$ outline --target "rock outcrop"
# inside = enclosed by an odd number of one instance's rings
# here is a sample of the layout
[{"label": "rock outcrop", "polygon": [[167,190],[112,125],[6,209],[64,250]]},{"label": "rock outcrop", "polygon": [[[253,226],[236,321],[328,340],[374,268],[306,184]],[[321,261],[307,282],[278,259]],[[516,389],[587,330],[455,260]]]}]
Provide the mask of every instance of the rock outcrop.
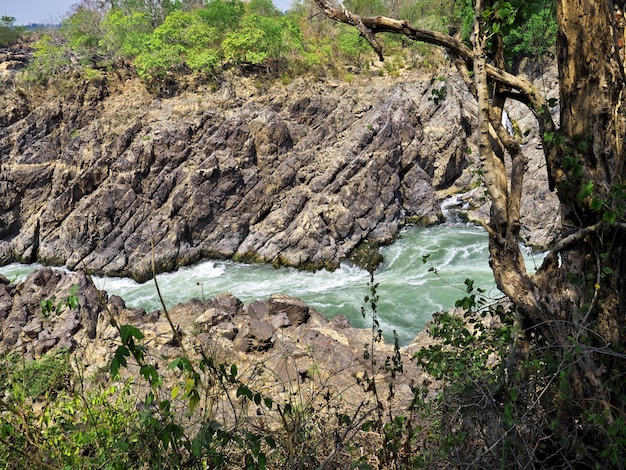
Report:
[{"label": "rock outcrop", "polygon": [[[215,360],[237,365],[243,371],[257,371],[252,378],[260,389],[269,389],[299,386],[316,375],[314,381],[343,390],[356,387],[355,376],[369,370],[371,375],[372,361],[363,357],[363,346],[372,344],[372,329],[354,329],[342,315],[329,320],[299,300],[285,295],[277,295],[245,305],[231,294],[227,293],[204,301],[195,300],[172,307],[168,313],[177,333],[176,337],[166,315],[158,310],[148,314],[142,309],[128,309],[121,298],[96,289],[86,274],[43,268],[30,274],[25,281],[15,285],[0,275],[0,355],[15,353],[28,360],[37,360],[44,354],[62,350],[72,353],[87,376],[96,378],[110,367],[111,360],[121,342],[119,333],[112,320],[120,326],[128,324],[137,327],[145,336],[140,342],[147,347],[147,355],[166,375],[167,363],[185,354],[194,355],[202,349]],[[395,382],[405,399],[411,400],[410,384],[421,379],[422,373],[410,358],[409,349],[401,349],[399,353],[404,361],[404,373]],[[381,373],[388,358],[394,355],[394,347],[382,341],[377,343],[373,353]],[[41,303],[52,300],[53,310],[42,310]],[[135,364],[129,359],[129,372],[138,376]],[[70,306],[66,300],[74,294],[77,302]],[[272,372],[264,375],[258,372],[262,368]]]},{"label": "rock outcrop", "polygon": [[[113,74],[89,81],[75,75],[62,87],[22,89],[18,86],[0,88],[0,264],[35,261],[107,275],[132,277],[140,281],[151,277],[153,260],[158,273],[206,258],[230,258],[309,268],[334,267],[365,242],[390,243],[405,223],[436,224],[442,219],[438,199],[448,192],[464,190],[479,177],[472,175],[471,133],[475,123],[475,105],[453,69],[443,69],[431,75],[406,73],[399,79],[384,77],[362,77],[351,83],[327,81],[311,83],[303,79],[259,88],[249,79],[241,77],[211,89],[187,91],[168,98],[151,95],[137,79]],[[540,209],[540,217],[527,219],[537,226],[547,225]],[[531,225],[527,234],[531,243],[534,229]]]}]

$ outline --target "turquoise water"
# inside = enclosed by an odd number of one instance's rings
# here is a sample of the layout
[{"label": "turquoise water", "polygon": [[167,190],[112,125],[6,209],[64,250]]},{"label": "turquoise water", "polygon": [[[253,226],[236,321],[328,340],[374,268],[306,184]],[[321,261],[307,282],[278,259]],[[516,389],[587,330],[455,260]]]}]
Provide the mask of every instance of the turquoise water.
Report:
[{"label": "turquoise water", "polygon": [[[452,308],[456,300],[464,296],[464,279],[471,278],[491,296],[499,297],[488,262],[487,236],[482,228],[463,224],[445,224],[436,227],[426,228],[410,227],[402,231],[398,240],[382,250],[385,262],[374,274],[379,298],[378,315],[385,337],[390,341],[394,330],[398,333],[400,344],[408,344],[426,324],[434,312]],[[269,297],[272,293],[283,293],[298,297],[330,318],[343,313],[356,327],[371,327],[371,319],[362,319],[361,308],[366,305],[363,298],[369,293],[370,273],[347,263],[335,271],[304,272],[293,269],[277,269],[263,265],[249,265],[224,261],[207,261],[196,265],[158,276],[159,286],[168,307],[194,298],[205,299],[224,292],[231,292],[245,303]],[[94,277],[94,281],[97,287],[122,297],[130,308],[143,308],[148,312],[160,307],[153,281],[140,284],[130,279]],[[38,266],[13,264],[0,268],[0,273],[12,280],[20,280]],[[423,257],[428,255],[428,263],[423,263]],[[429,271],[433,266],[438,272]],[[532,255],[528,254],[532,264]]]}]

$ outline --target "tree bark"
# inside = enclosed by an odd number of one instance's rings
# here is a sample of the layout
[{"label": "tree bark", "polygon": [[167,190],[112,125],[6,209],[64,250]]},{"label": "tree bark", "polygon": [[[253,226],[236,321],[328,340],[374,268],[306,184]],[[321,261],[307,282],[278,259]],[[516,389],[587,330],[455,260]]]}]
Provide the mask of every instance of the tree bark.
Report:
[{"label": "tree bark", "polygon": [[[527,79],[506,73],[498,49],[502,44],[495,34],[495,61],[489,64],[486,53],[489,41],[482,9],[489,0],[474,0],[475,16],[471,48],[449,35],[417,28],[405,21],[384,17],[361,18],[325,0],[315,0],[327,16],[339,22],[355,25],[383,59],[383,50],[375,35],[385,31],[445,47],[478,103],[478,143],[485,182],[492,204],[489,232],[490,263],[498,286],[514,303],[519,313],[521,334],[510,359],[509,390],[520,390],[522,405],[538,415],[534,442],[527,441],[522,432],[518,433],[518,453],[523,448],[527,455],[510,457],[516,464],[540,461],[547,465],[605,465],[600,457],[619,446],[619,460],[626,455],[626,430],[615,426],[626,421],[626,254],[626,181],[624,87],[626,83],[611,0],[557,0],[557,52],[560,92],[560,126],[558,130],[549,114],[548,104]],[[527,104],[537,118],[551,190],[556,190],[561,204],[563,238],[556,243],[535,275],[528,275],[518,244],[522,187],[526,160],[517,141],[502,128],[501,117],[505,96]],[[528,363],[544,364],[546,381],[538,388],[537,374]],[[503,148],[511,156],[512,168],[506,172]],[[490,102],[489,88],[495,84],[496,93]]]}]

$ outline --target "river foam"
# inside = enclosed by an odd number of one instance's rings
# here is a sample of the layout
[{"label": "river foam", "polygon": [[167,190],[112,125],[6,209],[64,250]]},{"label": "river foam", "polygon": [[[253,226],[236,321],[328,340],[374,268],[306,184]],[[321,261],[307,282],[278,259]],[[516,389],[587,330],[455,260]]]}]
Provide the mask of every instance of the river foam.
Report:
[{"label": "river foam", "polygon": [[[375,274],[376,292],[379,297],[377,314],[385,336],[389,341],[396,330],[401,344],[408,344],[423,328],[435,312],[452,308],[456,300],[465,296],[465,279],[471,278],[493,298],[499,296],[488,263],[487,236],[482,228],[461,223],[452,223],[428,228],[410,227],[403,230],[397,241],[381,250],[385,261]],[[195,298],[204,299],[229,291],[245,303],[269,297],[272,293],[282,293],[298,297],[330,318],[343,313],[355,327],[371,327],[371,318],[362,318],[361,309],[368,304],[363,300],[370,292],[368,272],[348,263],[333,272],[324,271],[306,272],[290,268],[277,269],[264,265],[250,265],[225,261],[205,261],[193,266],[182,268],[175,272],[162,274],[156,277],[167,307]],[[143,308],[148,312],[161,307],[153,280],[140,284],[131,279],[94,277],[95,286],[123,298],[130,308]],[[25,265],[13,264],[0,268],[0,273],[17,282],[41,265]]]}]

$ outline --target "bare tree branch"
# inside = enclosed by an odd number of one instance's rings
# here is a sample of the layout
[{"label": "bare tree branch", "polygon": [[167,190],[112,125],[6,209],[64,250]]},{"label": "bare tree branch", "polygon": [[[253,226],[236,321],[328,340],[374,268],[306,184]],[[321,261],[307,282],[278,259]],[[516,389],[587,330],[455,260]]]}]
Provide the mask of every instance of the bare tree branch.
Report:
[{"label": "bare tree branch", "polygon": [[[382,47],[375,39],[375,35],[382,32],[400,34],[416,41],[424,42],[442,47],[465,63],[468,70],[473,70],[474,51],[460,40],[452,36],[439,32],[415,27],[406,20],[399,20],[383,16],[369,17],[362,17],[346,10],[343,6],[339,9],[331,4],[329,0],[314,0],[326,16],[336,21],[357,27],[366,40],[370,43],[382,60]],[[501,83],[517,93],[511,93],[508,97],[519,101],[529,106],[539,122],[540,132],[551,132],[557,129],[548,110],[547,102],[541,94],[535,89],[530,81],[523,77],[513,75],[491,64],[486,64],[486,70],[489,78]]]}]

